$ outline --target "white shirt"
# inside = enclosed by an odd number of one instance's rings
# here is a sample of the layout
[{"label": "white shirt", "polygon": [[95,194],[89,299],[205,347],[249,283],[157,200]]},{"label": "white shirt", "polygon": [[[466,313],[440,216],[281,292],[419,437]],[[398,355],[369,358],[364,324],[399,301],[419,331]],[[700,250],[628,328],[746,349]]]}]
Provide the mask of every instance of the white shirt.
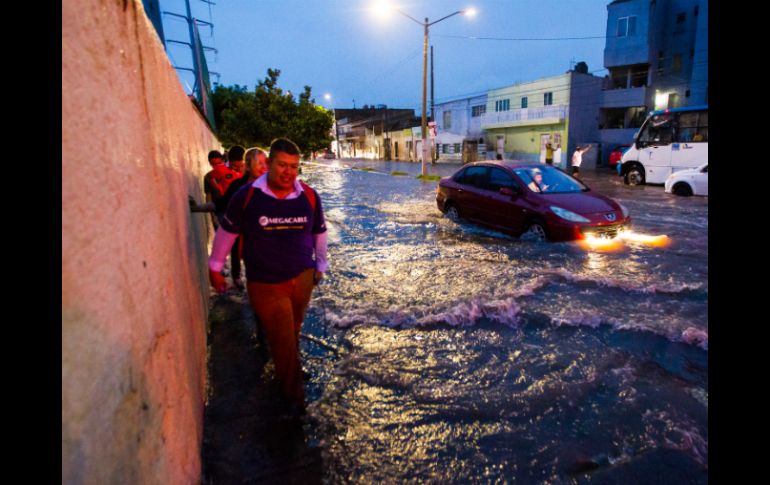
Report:
[{"label": "white shirt", "polygon": [[582,151],[579,149],[574,152],[574,153],[572,157],[572,165],[578,167],[581,165],[582,161]]}]

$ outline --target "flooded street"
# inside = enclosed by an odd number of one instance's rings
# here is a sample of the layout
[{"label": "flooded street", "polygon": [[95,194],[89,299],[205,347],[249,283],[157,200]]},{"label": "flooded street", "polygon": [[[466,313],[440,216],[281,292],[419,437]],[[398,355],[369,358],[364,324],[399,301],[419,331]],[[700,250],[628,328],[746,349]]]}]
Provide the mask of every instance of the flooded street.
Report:
[{"label": "flooded street", "polygon": [[[419,181],[420,164],[342,160],[303,166],[302,178],[319,191],[327,217],[331,269],[313,297],[302,332],[325,343],[303,340],[303,361],[312,376],[307,384],[310,420],[308,440],[321,449],[325,483],[421,482],[434,483],[579,483],[590,481],[648,481],[664,472],[673,482],[706,483],[708,474],[708,198],[666,195],[660,186],[629,187],[610,173],[586,171],[582,178],[588,186],[628,207],[636,234],[668,237],[665,246],[627,240],[610,249],[589,249],[575,243],[541,243],[519,239],[463,221],[455,223],[443,216],[435,205],[435,181]],[[459,165],[428,166],[431,174],[450,175]]]}]

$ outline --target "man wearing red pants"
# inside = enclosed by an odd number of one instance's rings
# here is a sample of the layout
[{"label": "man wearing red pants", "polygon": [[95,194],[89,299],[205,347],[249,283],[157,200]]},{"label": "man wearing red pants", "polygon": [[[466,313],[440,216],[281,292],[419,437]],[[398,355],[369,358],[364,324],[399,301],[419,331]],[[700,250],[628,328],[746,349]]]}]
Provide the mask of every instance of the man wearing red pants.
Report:
[{"label": "man wearing red pants", "polygon": [[242,254],[246,269],[247,288],[250,302],[259,319],[269,345],[282,393],[292,414],[304,414],[304,392],[299,354],[299,335],[304,316],[313,288],[321,279],[328,266],[326,259],[326,227],[320,199],[314,189],[297,180],[300,154],[297,146],[289,139],[277,139],[271,145],[267,173],[238,190],[233,196],[216,234],[209,262],[210,282],[219,293],[225,291],[225,282],[220,273],[227,254],[240,234],[243,241]]}]

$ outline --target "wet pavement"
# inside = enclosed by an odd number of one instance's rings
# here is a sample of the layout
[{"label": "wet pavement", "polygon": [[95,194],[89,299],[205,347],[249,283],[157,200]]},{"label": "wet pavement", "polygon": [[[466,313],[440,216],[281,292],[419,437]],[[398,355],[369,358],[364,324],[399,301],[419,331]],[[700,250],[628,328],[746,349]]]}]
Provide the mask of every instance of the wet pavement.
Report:
[{"label": "wet pavement", "polygon": [[202,455],[204,484],[231,484],[272,483],[305,484],[321,483],[321,460],[319,448],[306,444],[302,421],[285,415],[279,400],[279,391],[274,384],[274,371],[266,345],[258,336],[256,324],[245,295],[234,290],[221,297],[215,297],[209,321],[208,355],[209,394],[204,417],[204,435]]},{"label": "wet pavement", "polygon": [[[664,247],[629,239],[611,248],[587,248],[575,243],[540,243],[519,239],[469,223],[448,221],[435,207],[435,181],[418,181],[419,164],[344,160],[303,166],[303,178],[319,191],[327,217],[331,270],[315,293],[303,327],[302,358],[310,377],[306,385],[310,415],[301,422],[286,423],[275,404],[270,361],[256,336],[244,294],[215,297],[209,338],[211,391],[204,430],[204,466],[207,483],[313,482],[336,483],[381,482],[474,483],[707,483],[708,471],[708,198],[675,198],[658,186],[628,187],[609,172],[584,172],[584,181],[593,189],[616,199],[630,209],[638,236],[668,236]],[[459,166],[429,165],[431,173],[447,176]]]}]

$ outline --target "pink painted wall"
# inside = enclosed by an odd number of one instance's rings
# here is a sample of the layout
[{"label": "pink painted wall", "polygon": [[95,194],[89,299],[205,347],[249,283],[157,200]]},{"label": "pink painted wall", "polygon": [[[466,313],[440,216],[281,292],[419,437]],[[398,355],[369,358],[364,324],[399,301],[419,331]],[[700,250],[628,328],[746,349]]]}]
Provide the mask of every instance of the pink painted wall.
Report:
[{"label": "pink painted wall", "polygon": [[183,484],[200,482],[203,408],[206,390],[206,328],[209,292],[205,260],[211,232],[206,215],[189,213],[188,194],[202,201],[202,175],[208,170],[207,151],[222,148],[186,95],[139,0],[65,0],[62,7],[62,483],[103,483]]}]

